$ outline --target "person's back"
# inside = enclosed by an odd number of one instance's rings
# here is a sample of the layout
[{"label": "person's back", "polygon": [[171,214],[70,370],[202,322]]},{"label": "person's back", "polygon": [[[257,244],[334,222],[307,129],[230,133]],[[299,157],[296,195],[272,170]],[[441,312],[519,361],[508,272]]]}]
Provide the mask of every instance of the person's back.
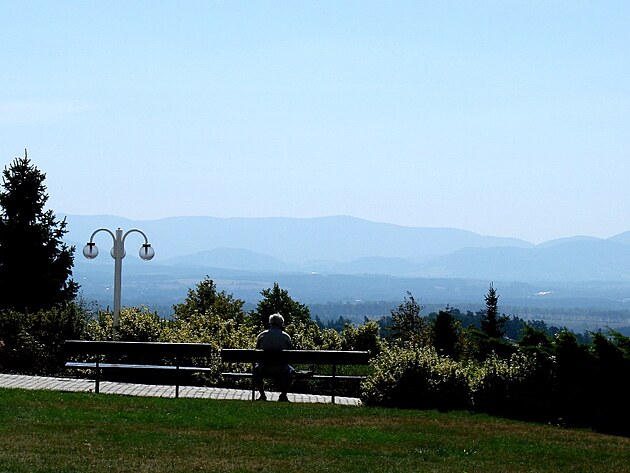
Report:
[{"label": "person's back", "polygon": [[[284,320],[280,314],[274,314],[269,318],[270,328],[260,333],[257,338],[256,347],[258,349],[274,351],[293,349],[291,337],[283,330]],[[272,376],[280,379],[282,392],[279,400],[287,400],[287,391],[295,371],[288,363],[276,364],[257,364],[254,371],[256,384],[258,385],[261,400],[265,400],[263,376]]]},{"label": "person's back", "polygon": [[[288,350],[292,349],[292,341],[290,336],[283,329],[283,319],[279,314],[275,314],[270,317],[270,328],[264,331],[257,336],[256,349],[271,350]],[[278,374],[287,372],[291,369],[287,363],[282,364],[275,364],[271,365],[267,364],[261,367],[264,374]]]},{"label": "person's back", "polygon": [[276,327],[272,326],[270,329],[263,332],[258,335],[257,340],[256,348],[266,350],[281,350],[292,349],[292,342],[291,338],[287,333],[283,331],[282,327]]}]

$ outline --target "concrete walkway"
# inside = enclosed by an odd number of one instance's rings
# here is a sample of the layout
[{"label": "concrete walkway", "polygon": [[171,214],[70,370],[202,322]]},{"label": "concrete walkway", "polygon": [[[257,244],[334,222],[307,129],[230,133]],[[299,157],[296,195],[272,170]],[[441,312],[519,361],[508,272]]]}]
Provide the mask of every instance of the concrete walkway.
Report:
[{"label": "concrete walkway", "polygon": [[[70,392],[93,392],[95,385],[94,380],[87,379],[33,376],[6,374],[0,373],[0,388],[14,388],[44,390],[54,390]],[[148,385],[101,381],[99,390],[101,394],[111,394],[175,398],[175,387],[168,385]],[[233,400],[251,400],[252,394],[251,390],[242,390],[208,387],[180,386],[179,397]],[[331,403],[331,397],[327,396],[289,393],[288,397],[291,402],[304,403]],[[349,405],[356,406],[360,404],[359,398],[335,397],[335,403],[341,405]],[[279,393],[275,392],[268,393],[267,398],[271,401],[277,400]]]}]

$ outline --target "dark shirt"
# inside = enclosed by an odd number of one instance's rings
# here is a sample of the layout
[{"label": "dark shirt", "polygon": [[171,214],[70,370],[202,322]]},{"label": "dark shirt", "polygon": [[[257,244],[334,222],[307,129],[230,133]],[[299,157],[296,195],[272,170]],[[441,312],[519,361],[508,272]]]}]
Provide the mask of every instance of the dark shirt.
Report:
[{"label": "dark shirt", "polygon": [[[270,350],[288,350],[292,349],[292,341],[290,335],[285,332],[279,327],[271,327],[271,328],[260,333],[257,338],[256,347],[257,349]],[[289,365],[285,363],[286,364],[274,365],[265,364],[263,368],[266,373],[283,373],[289,371]]]}]

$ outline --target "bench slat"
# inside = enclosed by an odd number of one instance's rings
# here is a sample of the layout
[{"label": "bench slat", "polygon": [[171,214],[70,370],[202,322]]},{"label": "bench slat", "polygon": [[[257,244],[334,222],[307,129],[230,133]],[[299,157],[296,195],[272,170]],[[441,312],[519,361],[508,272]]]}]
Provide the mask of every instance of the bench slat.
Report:
[{"label": "bench slat", "polygon": [[[108,368],[121,369],[155,369],[168,370],[195,371],[203,372],[204,371],[210,371],[213,369],[206,367],[184,366],[161,365],[139,364],[109,363],[99,363],[98,368],[104,369]],[[67,362],[65,365],[66,368],[91,369],[96,369],[98,365],[94,362]]]},{"label": "bench slat", "polygon": [[[321,375],[313,374],[313,375],[303,378],[304,380],[313,379],[325,379],[348,380],[362,380],[366,378],[366,376],[354,375],[334,375],[336,376],[328,375]],[[225,377],[240,378],[252,378],[252,373],[246,372],[230,372],[226,373],[221,373],[221,375]]]},{"label": "bench slat", "polygon": [[257,363],[257,362],[278,363],[313,364],[336,365],[365,365],[369,364],[369,352],[365,351],[343,351],[321,350],[286,350],[276,351],[252,349],[221,349],[221,356],[222,360],[228,362]]},{"label": "bench slat", "polygon": [[80,340],[66,340],[64,346],[65,353],[70,356],[75,355],[87,354],[116,355],[120,354],[131,355],[179,357],[209,357],[216,354],[216,350],[211,344],[199,343],[145,342],[123,341],[102,341]]}]

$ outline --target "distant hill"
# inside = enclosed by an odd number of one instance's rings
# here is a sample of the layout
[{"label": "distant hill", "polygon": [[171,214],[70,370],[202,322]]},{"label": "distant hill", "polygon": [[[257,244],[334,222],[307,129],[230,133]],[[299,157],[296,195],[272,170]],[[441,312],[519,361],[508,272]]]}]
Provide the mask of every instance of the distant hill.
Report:
[{"label": "distant hill", "polygon": [[[468,231],[455,229],[407,227],[373,222],[345,216],[300,219],[286,218],[241,218],[177,217],[158,220],[136,221],[110,216],[68,216],[68,241],[77,245],[80,250],[94,230],[101,228],[139,228],[145,232],[156,251],[155,263],[176,267],[217,268],[246,271],[325,273],[334,274],[377,274],[406,277],[448,278],[529,282],[614,281],[630,281],[630,232],[618,235],[607,240],[584,236],[554,240],[536,246],[523,240],[479,235]],[[141,236],[131,234],[126,244],[128,253],[133,254],[133,244],[140,248]],[[111,248],[111,237],[100,233],[95,240],[98,246]]]},{"label": "distant hill", "polygon": [[309,219],[180,217],[147,221],[136,221],[110,216],[68,216],[68,242],[77,246],[74,275],[87,299],[95,299],[103,305],[111,304],[113,266],[109,253],[112,238],[102,233],[94,239],[101,250],[99,258],[89,261],[82,257],[81,249],[97,228],[139,228],[145,232],[157,253],[151,262],[143,262],[136,256],[143,239],[131,233],[126,242],[127,255],[123,272],[123,304],[168,307],[183,300],[188,290],[207,275],[216,281],[219,287],[251,303],[258,301],[261,291],[277,282],[293,296],[304,303],[325,303],[331,301],[400,301],[409,290],[424,303],[439,304],[483,303],[483,297],[491,280],[500,289],[501,303],[516,307],[570,307],[608,309],[619,311],[630,311],[630,232],[606,239],[583,236],[555,240],[536,245],[517,239],[485,236],[462,230],[445,228],[416,228],[371,222],[350,217],[330,217]]},{"label": "distant hill", "polygon": [[617,243],[626,244],[630,245],[630,231],[613,236],[607,240],[612,241]]},{"label": "distant hill", "polygon": [[[123,229],[138,228],[144,231],[156,249],[156,258],[165,259],[197,253],[219,248],[243,249],[267,255],[289,263],[301,263],[312,260],[347,262],[366,257],[423,258],[444,255],[466,247],[515,247],[526,248],[534,246],[523,240],[480,235],[460,229],[409,227],[373,222],[352,217],[340,216],[298,219],[294,218],[225,218],[203,217],[175,217],[158,220],[136,221],[110,216],[84,216],[66,215],[69,233],[66,238],[83,246],[94,230],[103,227],[113,230],[118,227]],[[96,240],[109,244],[105,235],[98,235]],[[133,235],[129,239],[140,237]]]},{"label": "distant hill", "polygon": [[293,269],[291,265],[273,257],[253,251],[244,249],[226,248],[217,248],[182,256],[174,257],[167,260],[167,264],[177,266],[206,267],[253,271],[289,271]]},{"label": "distant hill", "polygon": [[473,277],[506,281],[536,282],[541,281],[566,282],[603,281],[630,281],[630,246],[607,240],[590,239],[586,240],[580,239],[526,249],[522,248],[466,248],[445,256],[436,258],[423,266],[423,273],[428,276],[437,277],[469,278]]}]

